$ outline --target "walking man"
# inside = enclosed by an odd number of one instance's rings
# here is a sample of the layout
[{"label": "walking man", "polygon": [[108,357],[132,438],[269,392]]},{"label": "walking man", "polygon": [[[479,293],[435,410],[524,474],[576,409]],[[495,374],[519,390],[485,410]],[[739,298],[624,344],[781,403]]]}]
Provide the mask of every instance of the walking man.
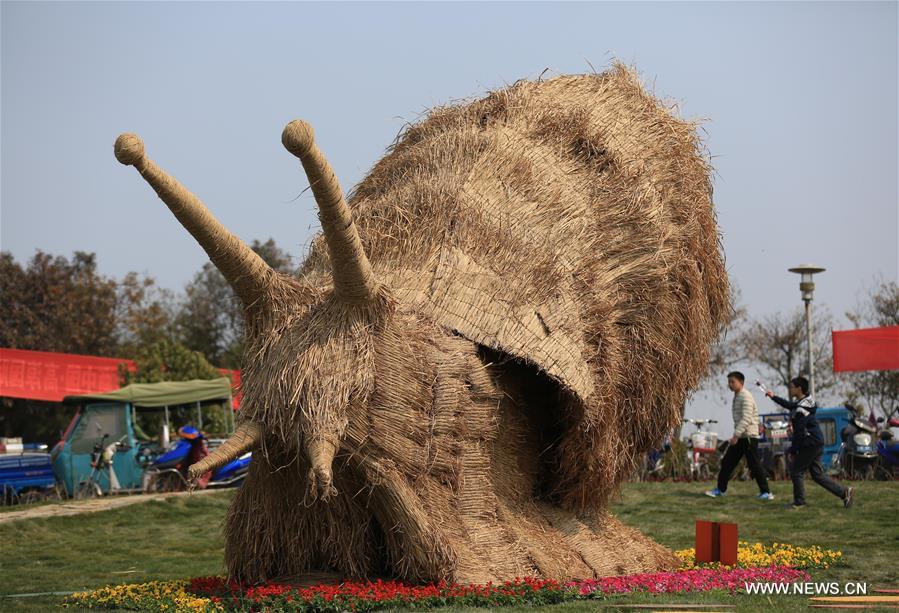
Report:
[{"label": "walking man", "polygon": [[797,400],[791,401],[776,396],[769,390],[766,395],[778,404],[791,412],[792,437],[789,453],[792,458],[790,473],[793,484],[793,501],[791,506],[795,509],[805,506],[804,472],[809,471],[814,481],[842,500],[845,508],[849,508],[853,502],[853,487],[845,488],[831,480],[825,475],[821,462],[824,444],[823,435],[816,417],[817,405],[809,394],[809,381],[803,377],[796,377],[790,381],[788,388],[789,396]]},{"label": "walking man", "polygon": [[714,497],[725,496],[731,475],[742,457],[746,457],[747,464],[759,487],[759,499],[767,501],[775,498],[770,492],[764,468],[760,464],[757,453],[759,433],[759,423],[758,410],[752,394],[745,387],[745,377],[741,372],[735,371],[727,375],[729,389],[734,392],[732,407],[734,423],[734,433],[729,442],[729,446],[722,458],[716,488],[705,492],[707,496]]}]

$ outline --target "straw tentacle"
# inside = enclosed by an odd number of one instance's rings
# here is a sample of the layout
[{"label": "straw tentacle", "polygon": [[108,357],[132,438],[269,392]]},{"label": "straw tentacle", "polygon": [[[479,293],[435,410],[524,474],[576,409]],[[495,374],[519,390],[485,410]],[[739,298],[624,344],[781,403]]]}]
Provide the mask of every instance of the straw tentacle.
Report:
[{"label": "straw tentacle", "polygon": [[330,165],[315,143],[313,129],[305,122],[296,119],[286,126],[282,135],[282,142],[287,150],[300,159],[309,179],[312,190],[319,208],[319,216],[328,247],[333,274],[335,293],[342,299],[353,302],[369,300],[377,293],[378,284],[364,250],[353,220],[352,212],[347,205],[338,181]]},{"label": "straw tentacle", "polygon": [[271,284],[271,279],[275,274],[264,260],[218,221],[198,198],[146,156],[143,142],[136,134],[127,133],[119,136],[114,146],[114,153],[121,164],[134,166],[182,224],[206,252],[246,306],[251,306]]}]

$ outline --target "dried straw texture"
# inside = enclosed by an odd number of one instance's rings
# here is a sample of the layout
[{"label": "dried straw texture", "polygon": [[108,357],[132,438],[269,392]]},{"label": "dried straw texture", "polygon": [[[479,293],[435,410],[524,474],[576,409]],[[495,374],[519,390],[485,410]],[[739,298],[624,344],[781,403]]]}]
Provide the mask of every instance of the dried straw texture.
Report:
[{"label": "dried straw texture", "polygon": [[[694,124],[679,120],[643,89],[634,73],[620,66],[601,75],[563,77],[540,83],[522,82],[471,104],[438,109],[420,124],[411,127],[355,190],[349,202],[365,249],[377,275],[390,287],[398,301],[471,340],[529,362],[560,383],[564,392],[553,411],[568,422],[558,447],[556,496],[570,508],[586,509],[601,505],[632,468],[634,459],[676,425],[683,402],[706,366],[710,342],[716,337],[730,304],[711,197],[710,168],[702,155]],[[330,269],[323,239],[316,241],[303,270],[309,283],[326,283]]]},{"label": "dried straw texture", "polygon": [[709,346],[726,316],[728,289],[718,241],[707,166],[692,124],[677,119],[642,89],[635,75],[618,66],[607,73],[520,83],[470,104],[438,109],[405,133],[346,201],[307,124],[292,121],[282,137],[286,147],[303,161],[319,206],[323,230],[296,280],[258,267],[231,238],[217,246],[209,231],[219,224],[183,187],[134,152],[123,135],[120,161],[136,165],[185,225],[218,262],[237,263],[228,278],[244,289],[247,329],[241,434],[208,464],[255,444],[254,464],[226,519],[226,562],[231,576],[253,582],[329,569],[351,577],[389,575],[411,580],[489,581],[531,575],[563,579],[674,568],[679,563],[672,553],[606,515],[605,504],[640,456],[676,425],[681,405],[705,368]]},{"label": "dried straw texture", "polygon": [[464,582],[500,581],[521,575],[566,579],[677,568],[678,562],[672,553],[599,510],[577,513],[552,504],[548,495],[555,472],[542,453],[552,445],[558,431],[552,413],[559,389],[525,363],[503,362],[504,357],[436,328],[424,318],[398,313],[379,337],[375,355],[375,383],[365,410],[350,407],[347,424],[334,464],[334,491],[325,499],[310,489],[311,459],[274,444],[255,458],[247,481],[237,494],[226,522],[226,560],[230,575],[252,581],[298,577],[328,568],[348,577],[396,576],[411,581],[454,580]]},{"label": "dried straw texture", "polygon": [[[266,444],[287,456],[269,456],[237,498],[228,526],[228,563],[232,574],[255,580],[331,567],[356,576],[384,572],[410,579],[490,580],[532,574],[563,578],[666,568],[677,564],[670,553],[603,514],[605,502],[639,457],[678,421],[680,407],[706,365],[708,348],[727,310],[727,282],[719,249],[707,166],[692,126],[675,118],[642,89],[634,74],[618,67],[606,74],[518,84],[469,105],[439,109],[409,130],[357,188],[349,203],[361,243],[382,288],[376,300],[363,304],[333,299],[330,236],[318,238],[301,272],[302,285],[324,289],[307,312],[293,308],[272,335],[251,339],[246,380],[247,418],[266,424]],[[302,482],[295,477],[312,472],[303,441],[311,437],[338,442],[334,485],[339,502],[316,500],[314,477]],[[271,472],[268,492],[256,494],[254,485]],[[260,534],[272,540],[261,553]],[[282,510],[257,507],[264,500]]]}]

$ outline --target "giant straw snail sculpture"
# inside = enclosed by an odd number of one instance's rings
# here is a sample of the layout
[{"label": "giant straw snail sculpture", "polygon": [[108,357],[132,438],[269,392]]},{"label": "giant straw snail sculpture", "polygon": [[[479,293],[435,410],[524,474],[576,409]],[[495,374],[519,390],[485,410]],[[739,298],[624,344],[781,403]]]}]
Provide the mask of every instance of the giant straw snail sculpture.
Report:
[{"label": "giant straw snail sculpture", "polygon": [[135,166],[226,277],[244,304],[246,323],[242,410],[236,434],[191,471],[195,476],[254,449],[250,474],[231,505],[225,526],[227,568],[232,577],[253,582],[329,569],[348,577],[390,575],[413,581],[442,579],[481,582],[531,575],[562,579],[656,570],[678,565],[671,552],[607,515],[606,502],[645,451],[662,440],[680,418],[680,407],[706,367],[709,346],[726,318],[728,286],[718,242],[709,175],[693,125],[675,118],[642,88],[634,73],[619,65],[606,73],[516,84],[473,103],[437,109],[409,129],[357,187],[348,202],[306,123],[294,121],[285,128],[281,142],[302,162],[319,208],[322,229],[297,277],[277,273],[215,219],[200,201],[146,157],[140,138],[124,133],[114,147],[119,162]]}]

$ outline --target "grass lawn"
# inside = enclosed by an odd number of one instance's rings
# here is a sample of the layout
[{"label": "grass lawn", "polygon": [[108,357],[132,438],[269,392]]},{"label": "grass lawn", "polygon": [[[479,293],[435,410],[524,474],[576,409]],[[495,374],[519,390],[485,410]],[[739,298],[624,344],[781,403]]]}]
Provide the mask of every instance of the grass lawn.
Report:
[{"label": "grass lawn", "polygon": [[858,482],[849,484],[855,488],[855,505],[849,510],[843,509],[841,501],[812,482],[806,484],[808,507],[798,510],[783,507],[792,500],[790,481],[771,482],[771,488],[777,499],[768,503],[755,499],[758,491],[754,481],[730,483],[726,498],[713,499],[699,495],[715,484],[661,483],[628,484],[624,489],[622,499],[611,509],[623,522],[639,528],[662,544],[676,550],[693,546],[693,520],[698,519],[738,523],[740,539],[752,542],[780,542],[803,546],[816,545],[842,551],[844,562],[840,567],[815,571],[813,580],[832,581],[867,581],[878,586],[891,585],[899,590],[899,565],[896,560],[899,549],[899,482]]},{"label": "grass lawn", "polygon": [[[0,539],[3,554],[0,558],[0,594],[11,594],[76,591],[112,584],[172,579],[224,573],[221,524],[233,492],[217,494],[171,498],[108,511],[61,517],[16,521],[0,525]],[[18,599],[0,598],[0,611],[45,610],[60,601],[61,597],[28,598]]]},{"label": "grass lawn", "polygon": [[[74,591],[118,583],[173,579],[224,573],[221,523],[232,494],[224,492],[212,495],[174,498],[91,514],[17,521],[0,525],[0,594]],[[772,483],[777,500],[765,503],[757,500],[754,482],[733,482],[726,499],[710,499],[701,494],[713,484],[665,483],[627,484],[612,511],[627,524],[633,525],[668,547],[678,549],[692,546],[694,519],[738,522],[741,540],[822,546],[843,551],[843,566],[813,572],[813,581],[866,582],[871,587],[899,587],[899,564],[895,563],[899,545],[899,483],[868,482],[856,484],[857,504],[846,512],[838,500],[814,484],[808,485],[809,507],[796,511],[783,508],[790,499],[789,482]],[[545,608],[560,612],[594,611],[603,604],[643,603],[715,603],[735,605],[738,610],[774,609],[795,610],[807,606],[806,597],[775,597],[716,594],[676,596],[630,596],[604,602],[588,601]],[[44,611],[60,601],[60,596],[18,598],[0,598],[0,610]]]}]

